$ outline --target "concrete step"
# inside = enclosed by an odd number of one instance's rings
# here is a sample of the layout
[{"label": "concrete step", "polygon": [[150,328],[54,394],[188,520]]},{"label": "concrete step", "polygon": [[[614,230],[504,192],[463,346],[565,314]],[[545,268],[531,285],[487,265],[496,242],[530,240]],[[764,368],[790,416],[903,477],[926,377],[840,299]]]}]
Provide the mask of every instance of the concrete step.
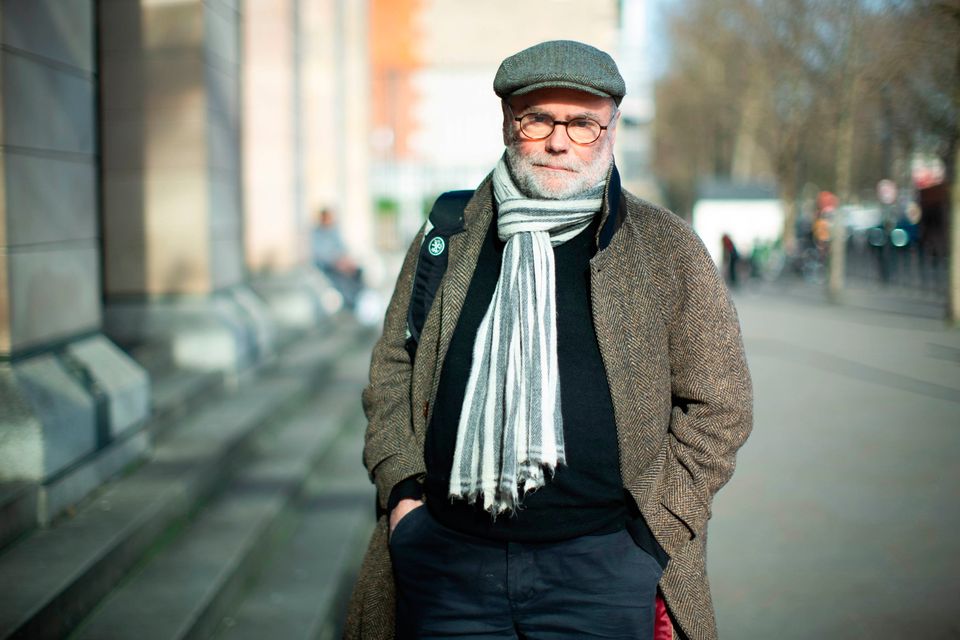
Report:
[{"label": "concrete step", "polygon": [[160,535],[192,513],[229,476],[233,468],[249,458],[252,436],[277,418],[284,408],[298,404],[322,384],[338,354],[356,344],[356,332],[305,340],[254,381],[183,418],[167,430],[148,461],[130,475],[110,483],[77,509],[76,515],[43,530],[39,530],[10,546],[0,557],[0,638],[63,638],[140,559]]},{"label": "concrete step", "polygon": [[178,532],[175,539],[153,552],[153,556],[111,594],[72,637],[78,640],[105,640],[134,637],[146,639],[199,638],[208,636],[246,579],[257,566],[260,550],[282,531],[284,509],[300,491],[310,470],[341,428],[347,411],[354,411],[359,399],[327,389],[275,431],[260,434],[255,441],[256,458],[245,463],[217,497]]},{"label": "concrete step", "polygon": [[151,410],[149,418],[144,424],[131,430],[42,483],[0,483],[0,549],[40,526],[45,526],[72,509],[103,484],[146,456],[153,442],[168,428],[202,405],[209,403],[223,392],[225,380],[222,373],[163,369],[151,372]]},{"label": "concrete step", "polygon": [[22,482],[2,482],[0,486],[0,549],[15,541],[36,526],[37,519],[36,508],[39,487],[38,483]]},{"label": "concrete step", "polygon": [[223,373],[214,372],[182,370],[161,372],[155,375],[151,373],[151,391],[152,413],[147,429],[157,438],[190,412],[222,396],[226,390]]},{"label": "concrete step", "polygon": [[307,481],[303,494],[292,507],[294,521],[291,532],[266,556],[264,568],[247,589],[240,604],[221,619],[215,638],[219,640],[259,640],[272,637],[293,640],[331,639],[339,636],[346,602],[374,523],[374,491],[360,462],[363,443],[363,422],[358,411]]}]

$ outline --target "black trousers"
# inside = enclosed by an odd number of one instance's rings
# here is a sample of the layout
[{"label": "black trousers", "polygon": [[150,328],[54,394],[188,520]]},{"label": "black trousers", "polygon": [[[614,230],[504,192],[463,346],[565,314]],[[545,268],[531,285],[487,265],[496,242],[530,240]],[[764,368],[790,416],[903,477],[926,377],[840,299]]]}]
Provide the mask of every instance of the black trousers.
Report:
[{"label": "black trousers", "polygon": [[493,541],[462,534],[440,525],[425,507],[416,508],[401,520],[391,536],[390,547],[397,587],[397,639],[508,639],[551,640],[591,638],[649,640],[653,637],[656,588],[663,570],[655,559],[637,546],[626,530],[611,534],[581,537],[556,543],[513,543]]}]

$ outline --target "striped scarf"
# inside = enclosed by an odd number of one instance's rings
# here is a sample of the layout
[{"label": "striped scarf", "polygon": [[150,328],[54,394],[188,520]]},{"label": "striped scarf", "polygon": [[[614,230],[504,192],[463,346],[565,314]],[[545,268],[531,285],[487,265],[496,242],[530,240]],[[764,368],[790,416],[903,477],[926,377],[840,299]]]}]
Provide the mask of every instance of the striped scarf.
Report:
[{"label": "striped scarf", "polygon": [[604,183],[598,184],[575,199],[559,200],[529,199],[516,186],[502,157],[493,173],[493,187],[498,209],[498,235],[506,242],[500,275],[490,304],[479,327],[473,349],[472,365],[461,411],[448,495],[475,503],[482,494],[483,508],[494,515],[519,508],[521,494],[545,485],[545,473],[552,475],[558,465],[565,463],[556,334],[554,247],[564,243],[584,230],[602,206]]}]

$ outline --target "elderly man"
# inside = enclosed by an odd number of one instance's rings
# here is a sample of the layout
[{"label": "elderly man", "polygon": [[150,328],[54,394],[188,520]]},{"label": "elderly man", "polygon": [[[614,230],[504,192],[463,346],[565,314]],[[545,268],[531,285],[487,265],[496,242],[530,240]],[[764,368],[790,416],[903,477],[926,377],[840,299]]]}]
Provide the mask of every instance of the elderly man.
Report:
[{"label": "elderly man", "polygon": [[424,324],[414,360],[406,348],[408,311],[422,234],[415,240],[405,260],[372,361],[369,385],[362,396],[368,420],[364,461],[377,487],[382,515],[371,541],[349,611],[347,638],[653,638],[658,613],[657,637],[715,638],[716,630],[705,567],[706,530],[713,494],[732,476],[735,454],[751,429],[751,387],[736,316],[722,281],[701,242],[679,218],[622,190],[612,154],[625,84],[609,54],[571,40],[537,44],[502,61],[493,88],[502,99],[504,155],[464,208],[464,231],[448,238],[448,267]]}]

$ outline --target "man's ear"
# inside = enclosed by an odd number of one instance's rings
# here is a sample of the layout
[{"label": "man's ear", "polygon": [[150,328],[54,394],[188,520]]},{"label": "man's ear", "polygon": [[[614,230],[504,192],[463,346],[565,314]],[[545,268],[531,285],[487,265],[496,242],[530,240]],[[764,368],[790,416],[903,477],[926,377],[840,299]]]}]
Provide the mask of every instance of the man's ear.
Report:
[{"label": "man's ear", "polygon": [[503,117],[502,130],[502,134],[504,146],[508,146],[511,144],[513,137],[513,127],[512,112],[509,104],[506,99],[501,99],[501,108]]},{"label": "man's ear", "polygon": [[619,122],[621,115],[621,113],[618,108],[607,130],[607,134],[609,135],[610,139],[610,145],[613,146],[615,142]]}]

